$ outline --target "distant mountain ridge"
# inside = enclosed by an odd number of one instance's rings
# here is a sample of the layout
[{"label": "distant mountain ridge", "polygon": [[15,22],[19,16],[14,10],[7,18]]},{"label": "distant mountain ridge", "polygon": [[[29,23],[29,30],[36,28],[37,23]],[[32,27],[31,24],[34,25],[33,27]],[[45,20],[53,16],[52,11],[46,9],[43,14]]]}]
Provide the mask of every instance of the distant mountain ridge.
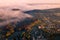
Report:
[{"label": "distant mountain ridge", "polygon": [[40,15],[43,14],[43,15],[52,17],[59,18],[60,20],[59,16],[60,18],[60,8],[52,8],[54,9],[50,9],[40,10],[37,9],[26,11],[23,13],[27,13],[34,16],[36,15],[37,16],[36,14]]},{"label": "distant mountain ridge", "polygon": [[36,12],[45,13],[59,13],[60,12],[60,8],[55,8],[51,9],[47,9],[41,10],[37,9],[26,11],[23,13],[31,13],[32,11],[32,13]]},{"label": "distant mountain ridge", "polygon": [[[37,10],[39,9],[29,10],[29,11],[26,11],[24,13],[26,13],[31,15],[34,16],[35,19],[37,17],[38,18],[39,15],[39,20],[40,18],[43,19],[43,17],[49,18],[49,21],[51,19],[52,21],[56,21],[57,22],[57,21],[60,21],[60,8],[52,8],[52,9]],[[42,17],[42,18],[41,17]]]}]

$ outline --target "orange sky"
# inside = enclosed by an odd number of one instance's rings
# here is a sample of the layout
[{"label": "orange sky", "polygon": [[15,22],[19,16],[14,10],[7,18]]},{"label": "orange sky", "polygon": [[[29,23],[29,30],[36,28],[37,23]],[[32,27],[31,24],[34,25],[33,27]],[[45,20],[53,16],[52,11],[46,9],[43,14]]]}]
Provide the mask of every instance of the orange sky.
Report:
[{"label": "orange sky", "polygon": [[[46,8],[58,8],[58,7],[60,8],[60,0],[0,0],[0,7],[7,7],[7,6],[21,6],[22,8],[24,8],[24,9],[46,9]],[[49,4],[44,4],[44,3],[49,3]],[[28,4],[33,4],[33,5],[28,5]],[[57,3],[55,4],[55,3]],[[43,3],[43,4],[42,3]],[[50,4],[51,3],[51,4]]]}]

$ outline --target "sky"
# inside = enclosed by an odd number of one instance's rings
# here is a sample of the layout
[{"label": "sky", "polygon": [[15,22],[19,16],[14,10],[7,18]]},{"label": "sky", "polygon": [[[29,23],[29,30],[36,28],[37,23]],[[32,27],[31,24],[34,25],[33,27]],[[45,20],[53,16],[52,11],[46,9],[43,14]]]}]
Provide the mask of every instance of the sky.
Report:
[{"label": "sky", "polygon": [[7,7],[14,6],[18,6],[22,9],[24,10],[35,9],[44,9],[55,8],[59,8],[60,6],[60,0],[0,0],[0,7],[5,7],[9,6]]}]

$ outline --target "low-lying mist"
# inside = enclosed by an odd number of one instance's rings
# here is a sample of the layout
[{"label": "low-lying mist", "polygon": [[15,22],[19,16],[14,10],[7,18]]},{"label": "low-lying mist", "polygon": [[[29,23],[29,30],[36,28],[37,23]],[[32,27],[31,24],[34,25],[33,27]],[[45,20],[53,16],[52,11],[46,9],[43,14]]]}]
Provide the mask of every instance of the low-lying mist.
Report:
[{"label": "low-lying mist", "polygon": [[24,13],[20,10],[14,10],[16,11],[9,9],[0,9],[0,26],[3,26],[8,24],[12,22],[18,22],[19,20],[19,22],[27,18],[32,18],[32,16],[28,14]]}]

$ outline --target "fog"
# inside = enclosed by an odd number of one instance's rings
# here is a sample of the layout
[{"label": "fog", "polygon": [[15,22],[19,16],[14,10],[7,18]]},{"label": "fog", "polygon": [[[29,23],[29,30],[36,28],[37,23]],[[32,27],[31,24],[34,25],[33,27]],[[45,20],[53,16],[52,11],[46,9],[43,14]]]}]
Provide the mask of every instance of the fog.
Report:
[{"label": "fog", "polygon": [[17,10],[19,11],[15,11],[8,9],[0,9],[0,26],[10,24],[8,23],[15,22],[19,22],[27,18],[32,18],[32,16],[28,14],[21,12],[23,11]]}]

